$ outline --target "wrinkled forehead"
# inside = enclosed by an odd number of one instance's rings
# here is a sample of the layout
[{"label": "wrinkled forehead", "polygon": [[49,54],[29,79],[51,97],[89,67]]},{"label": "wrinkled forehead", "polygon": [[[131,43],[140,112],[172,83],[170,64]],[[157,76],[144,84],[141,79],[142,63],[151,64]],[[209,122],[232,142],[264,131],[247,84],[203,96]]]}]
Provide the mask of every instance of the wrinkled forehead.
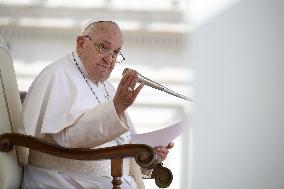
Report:
[{"label": "wrinkled forehead", "polygon": [[97,22],[99,23],[95,23],[94,27],[91,31],[89,35],[98,42],[107,42],[117,47],[121,47],[123,43],[123,38],[122,33],[120,29],[116,23],[112,22]]}]

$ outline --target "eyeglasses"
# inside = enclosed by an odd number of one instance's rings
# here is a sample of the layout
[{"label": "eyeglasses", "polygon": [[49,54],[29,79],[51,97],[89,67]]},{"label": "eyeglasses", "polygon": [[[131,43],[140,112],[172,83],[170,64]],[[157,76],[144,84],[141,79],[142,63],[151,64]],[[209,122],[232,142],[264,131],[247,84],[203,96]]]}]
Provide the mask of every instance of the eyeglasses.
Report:
[{"label": "eyeglasses", "polygon": [[[108,55],[112,54],[112,57],[115,61],[115,63],[122,63],[125,59],[125,58],[121,52],[116,53],[112,53],[110,48],[105,47],[104,44],[100,44],[94,43],[95,46],[100,54]],[[92,41],[93,41],[91,37],[87,35],[85,36],[90,39]]]}]

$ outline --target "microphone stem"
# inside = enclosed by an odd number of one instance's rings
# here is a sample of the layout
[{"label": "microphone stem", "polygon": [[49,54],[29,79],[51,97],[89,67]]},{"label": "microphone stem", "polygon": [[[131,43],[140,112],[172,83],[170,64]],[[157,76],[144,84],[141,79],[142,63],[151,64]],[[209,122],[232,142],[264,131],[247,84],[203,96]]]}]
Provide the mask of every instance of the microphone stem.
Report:
[{"label": "microphone stem", "polygon": [[188,101],[192,101],[192,98],[190,98],[181,94],[177,93],[174,91],[165,87],[162,85],[150,79],[145,77],[140,74],[138,74],[138,82],[140,83],[144,82],[143,83],[146,85],[159,90],[165,92],[169,94],[177,97]]},{"label": "microphone stem", "polygon": [[[148,86],[159,90],[165,92],[169,94],[177,97],[188,101],[192,101],[192,98],[190,98],[181,94],[175,92],[170,89],[169,89],[158,83],[150,79],[145,77],[138,73],[138,81],[139,83],[143,83]],[[122,74],[123,75],[129,68],[125,68]]]}]

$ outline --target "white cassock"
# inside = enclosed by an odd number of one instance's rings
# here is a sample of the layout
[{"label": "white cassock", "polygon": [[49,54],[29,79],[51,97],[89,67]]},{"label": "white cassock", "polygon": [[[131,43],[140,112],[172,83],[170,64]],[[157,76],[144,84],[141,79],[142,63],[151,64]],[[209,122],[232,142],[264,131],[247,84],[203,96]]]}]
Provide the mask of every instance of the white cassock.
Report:
[{"label": "white cassock", "polygon": [[[67,55],[44,69],[32,84],[28,92],[23,108],[19,132],[41,138],[49,142],[56,143],[64,147],[89,148],[96,148],[107,147],[130,143],[131,134],[136,132],[130,119],[125,113],[121,119],[117,115],[114,106],[113,101],[107,99],[110,95],[111,100],[115,93],[114,87],[107,81],[100,83],[96,86],[89,78],[76,52]],[[76,189],[80,188],[89,189],[101,189],[112,188],[111,166],[110,160],[96,161],[83,161],[60,158],[37,152],[30,150],[29,159],[29,164],[25,166],[22,188],[31,189],[44,189],[48,188],[59,189]],[[123,180],[122,189],[144,188],[141,171],[133,158],[125,158],[123,164]],[[83,76],[88,80],[89,86]],[[77,62],[78,66],[74,63]]]}]

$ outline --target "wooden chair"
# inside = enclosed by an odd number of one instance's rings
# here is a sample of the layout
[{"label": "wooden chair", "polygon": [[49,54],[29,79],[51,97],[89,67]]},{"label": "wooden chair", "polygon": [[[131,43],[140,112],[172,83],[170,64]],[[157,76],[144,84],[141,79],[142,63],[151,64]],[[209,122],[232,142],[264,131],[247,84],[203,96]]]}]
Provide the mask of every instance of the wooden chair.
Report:
[{"label": "wooden chair", "polygon": [[130,157],[134,157],[138,165],[146,169],[153,169],[151,178],[154,178],[157,186],[165,188],[171,184],[172,180],[172,176],[171,171],[160,164],[158,164],[158,155],[153,150],[153,148],[143,144],[130,144],[98,149],[66,148],[43,141],[41,139],[13,132],[17,130],[17,122],[22,108],[21,99],[24,99],[26,93],[21,93],[21,98],[18,89],[14,70],[11,58],[9,54],[8,49],[0,35],[0,118],[0,189],[18,189],[20,186],[22,175],[22,165],[27,163],[28,155],[28,149],[32,149],[44,153],[60,157],[79,160],[96,160],[111,159],[111,174],[113,178],[112,184],[114,189],[119,189],[121,184],[123,158]]}]

